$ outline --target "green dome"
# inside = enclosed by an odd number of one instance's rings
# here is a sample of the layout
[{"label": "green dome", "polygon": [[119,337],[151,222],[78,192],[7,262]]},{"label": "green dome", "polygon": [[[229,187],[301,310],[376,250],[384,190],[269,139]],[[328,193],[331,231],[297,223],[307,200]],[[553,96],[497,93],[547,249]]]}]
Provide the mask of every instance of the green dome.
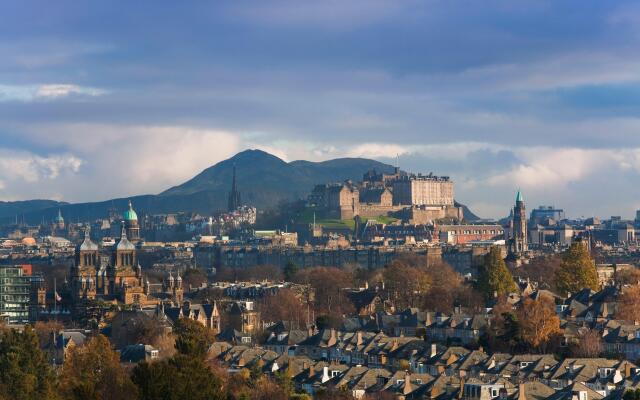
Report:
[{"label": "green dome", "polygon": [[129,206],[128,210],[124,212],[123,217],[125,221],[137,221],[138,219],[136,212],[133,210],[131,201],[129,201]]},{"label": "green dome", "polygon": [[62,217],[61,210],[59,209],[57,217],[55,218],[55,222],[64,222],[64,218]]}]

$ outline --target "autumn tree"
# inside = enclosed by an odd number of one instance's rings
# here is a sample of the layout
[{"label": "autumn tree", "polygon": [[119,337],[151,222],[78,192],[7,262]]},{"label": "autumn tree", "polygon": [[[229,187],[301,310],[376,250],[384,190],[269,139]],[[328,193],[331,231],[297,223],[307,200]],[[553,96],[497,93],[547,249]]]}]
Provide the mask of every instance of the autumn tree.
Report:
[{"label": "autumn tree", "polygon": [[595,265],[585,245],[581,241],[576,241],[564,252],[560,266],[556,272],[555,276],[556,286],[562,294],[570,293],[574,293],[586,288],[597,290],[599,286],[597,273]]},{"label": "autumn tree", "polygon": [[562,260],[561,254],[552,254],[533,258],[527,263],[517,267],[512,270],[512,273],[516,273],[521,277],[530,279],[531,281],[548,284],[550,289],[555,292],[558,292],[555,283],[556,272],[560,267]]},{"label": "autumn tree", "polygon": [[431,286],[431,278],[423,268],[413,267],[399,260],[395,260],[389,265],[385,266],[383,273],[383,277],[386,291],[398,309],[417,306],[421,298],[427,293]]},{"label": "autumn tree", "polygon": [[320,267],[308,268],[299,271],[294,277],[294,281],[311,285],[314,291],[314,309],[316,315],[332,315],[338,317],[350,314],[354,311],[354,307],[345,294],[344,288],[350,287],[353,279],[352,275],[347,272],[337,268]]},{"label": "autumn tree", "polygon": [[537,300],[526,298],[518,308],[517,312],[520,328],[520,335],[523,341],[530,349],[545,353],[551,342],[562,332],[560,326],[560,320],[555,311],[553,300],[547,297],[542,297]]},{"label": "autumn tree", "polygon": [[302,324],[307,319],[307,309],[299,294],[288,288],[282,288],[275,294],[265,296],[260,303],[261,316],[263,321],[275,322],[280,321],[293,321]]},{"label": "autumn tree", "polygon": [[33,327],[38,337],[39,342],[41,348],[45,348],[49,347],[51,341],[53,336],[57,334],[63,329],[64,329],[64,325],[58,321],[52,320],[50,321],[39,321],[35,323],[34,327]]},{"label": "autumn tree", "polygon": [[14,329],[4,330],[0,339],[0,399],[24,400],[37,399],[56,399],[55,384],[56,378],[44,354],[40,349],[37,334],[28,324],[21,333]]},{"label": "autumn tree", "polygon": [[424,309],[448,313],[452,312],[455,305],[461,303],[462,291],[469,288],[464,288],[462,277],[449,265],[443,262],[440,262],[431,264],[426,267],[426,272],[429,276],[431,281],[431,287],[423,297],[422,302],[422,306]]},{"label": "autumn tree", "polygon": [[496,296],[502,296],[518,290],[517,286],[502,257],[502,250],[497,246],[492,246],[489,252],[484,256],[484,263],[480,270],[478,281],[478,287],[480,291],[485,297],[486,301]]},{"label": "autumn tree", "polygon": [[108,339],[100,334],[88,341],[85,345],[74,347],[65,361],[60,379],[60,392],[65,399],[76,399],[80,400],[91,399],[99,400],[106,399],[116,400],[137,399],[137,389],[121,366],[118,353],[111,349]]},{"label": "autumn tree", "polygon": [[516,352],[521,348],[520,325],[518,317],[513,305],[508,302],[505,296],[499,298],[491,311],[490,322],[487,327],[486,333],[482,340],[482,344],[488,348],[492,352]]},{"label": "autumn tree", "polygon": [[636,285],[640,284],[640,269],[634,268],[626,268],[621,270],[616,270],[614,278],[615,282],[620,285]]},{"label": "autumn tree", "polygon": [[640,321],[640,285],[635,285],[623,289],[623,293],[619,296],[616,311],[616,318],[627,321],[632,322]]},{"label": "autumn tree", "polygon": [[571,353],[573,357],[582,358],[598,358],[603,351],[603,345],[602,338],[596,330],[589,329],[579,335],[578,343],[571,347]]}]

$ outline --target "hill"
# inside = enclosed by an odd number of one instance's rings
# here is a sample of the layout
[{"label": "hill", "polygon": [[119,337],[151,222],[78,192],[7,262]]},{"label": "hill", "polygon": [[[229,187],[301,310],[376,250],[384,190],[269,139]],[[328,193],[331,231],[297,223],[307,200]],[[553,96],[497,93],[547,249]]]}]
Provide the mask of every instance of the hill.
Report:
[{"label": "hill", "polygon": [[[206,169],[185,183],[171,188],[159,194],[134,196],[130,198],[138,211],[152,214],[184,211],[189,212],[210,213],[226,209],[228,192],[231,186],[234,165],[236,169],[237,184],[242,196],[243,203],[256,206],[261,209],[274,208],[281,202],[305,198],[316,184],[342,181],[347,179],[359,180],[366,171],[373,169],[384,172],[393,172],[393,166],[372,160],[359,158],[343,158],[320,162],[296,161],[288,163],[275,156],[260,150],[245,150]],[[20,205],[10,203],[0,204],[0,220],[5,223],[13,221],[18,213],[29,223],[37,223],[44,219],[48,221],[54,218],[60,207],[65,218],[69,221],[94,219],[106,216],[111,208],[121,211],[127,208],[128,197],[98,202],[70,204],[54,202],[27,201]]]},{"label": "hill", "polygon": [[[365,172],[374,169],[380,172],[393,172],[393,166],[373,160],[361,158],[343,158],[319,162],[314,162],[299,160],[288,163],[275,156],[260,150],[245,150],[204,170],[193,178],[182,184],[171,188],[157,195],[149,194],[96,202],[71,204],[47,200],[37,200],[17,202],[0,202],[0,221],[7,223],[14,221],[17,214],[28,223],[37,224],[43,219],[50,222],[56,215],[59,207],[67,221],[85,221],[108,216],[110,208],[119,211],[125,210],[130,198],[138,211],[150,214],[180,212],[195,212],[207,214],[226,209],[228,193],[231,187],[234,165],[236,170],[237,185],[242,197],[243,203],[263,209],[275,208],[281,202],[305,198],[316,184],[348,180],[359,181]],[[478,219],[464,205],[469,220]]]}]

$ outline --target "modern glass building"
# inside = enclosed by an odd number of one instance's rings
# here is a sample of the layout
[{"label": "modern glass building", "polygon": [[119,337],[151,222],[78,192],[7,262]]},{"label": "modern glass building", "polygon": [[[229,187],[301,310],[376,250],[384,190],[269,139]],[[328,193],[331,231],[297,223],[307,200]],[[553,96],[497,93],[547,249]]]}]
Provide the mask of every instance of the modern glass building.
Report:
[{"label": "modern glass building", "polygon": [[31,276],[27,274],[22,266],[4,265],[0,265],[0,317],[9,323],[13,324],[25,323],[29,322],[29,313],[31,286]]}]

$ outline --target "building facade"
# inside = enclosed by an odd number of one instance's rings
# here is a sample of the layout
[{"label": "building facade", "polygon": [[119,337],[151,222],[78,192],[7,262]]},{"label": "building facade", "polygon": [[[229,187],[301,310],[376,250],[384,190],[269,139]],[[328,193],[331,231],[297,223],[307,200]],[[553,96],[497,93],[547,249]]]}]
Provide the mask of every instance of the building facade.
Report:
[{"label": "building facade", "polygon": [[9,323],[25,323],[29,322],[29,312],[31,301],[31,277],[22,266],[17,265],[5,265],[0,267],[0,317]]}]

